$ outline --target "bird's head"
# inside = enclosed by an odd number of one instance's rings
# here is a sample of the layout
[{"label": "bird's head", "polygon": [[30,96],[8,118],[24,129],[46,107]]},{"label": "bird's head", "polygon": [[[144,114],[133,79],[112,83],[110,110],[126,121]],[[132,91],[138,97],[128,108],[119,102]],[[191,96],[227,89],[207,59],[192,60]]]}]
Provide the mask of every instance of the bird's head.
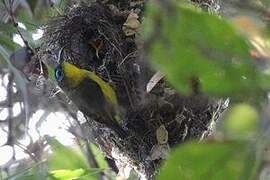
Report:
[{"label": "bird's head", "polygon": [[79,68],[74,65],[64,61],[64,59],[62,56],[65,46],[61,48],[58,55],[58,59],[57,60],[58,64],[55,69],[55,78],[58,83],[61,87],[72,88],[73,88],[77,87],[80,82],[84,79],[86,75],[85,70]]},{"label": "bird's head", "polygon": [[69,88],[73,88],[77,87],[80,83],[87,75],[85,70],[79,68],[74,65],[67,62],[62,62],[62,63],[58,65],[55,69],[55,78],[58,83],[59,84],[65,86]]},{"label": "bird's head", "polygon": [[57,81],[58,82],[62,82],[65,76],[63,69],[61,65],[58,65],[55,69],[55,78]]}]

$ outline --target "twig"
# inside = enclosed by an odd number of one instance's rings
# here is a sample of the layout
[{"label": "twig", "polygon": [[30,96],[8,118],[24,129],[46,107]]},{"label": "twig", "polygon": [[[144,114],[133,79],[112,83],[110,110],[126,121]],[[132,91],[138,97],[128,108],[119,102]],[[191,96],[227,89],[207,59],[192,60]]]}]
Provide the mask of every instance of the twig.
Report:
[{"label": "twig", "polygon": [[[82,139],[85,141],[87,156],[88,161],[89,165],[93,168],[100,168],[95,158],[91,148],[90,149],[90,144],[87,139]],[[87,136],[83,130],[81,125],[77,118],[75,119],[74,119],[77,124],[79,127],[83,137],[87,137]],[[77,141],[80,146],[81,146],[79,141]],[[100,174],[103,175],[104,175],[104,173]],[[75,137],[77,137],[76,135]]]},{"label": "twig", "polygon": [[39,162],[37,158],[31,153],[33,152],[30,152],[27,148],[23,147],[23,145],[19,142],[17,140],[16,145],[20,148],[32,158],[30,159],[33,159],[37,164]]},{"label": "twig", "polygon": [[[81,137],[75,133],[77,132],[70,131],[70,133],[71,133],[75,136],[76,140],[77,143],[82,151],[84,150],[82,143],[81,144],[80,140],[81,138],[84,142],[86,147],[86,155],[88,163],[92,170],[92,168],[101,170],[100,169],[100,168],[97,161],[96,160],[93,152],[88,141],[85,137],[87,137],[84,132],[79,121],[78,121],[76,117],[74,120],[75,120],[79,127],[82,134],[82,137]],[[99,179],[101,180],[105,179],[103,177],[107,175],[102,171],[98,173],[99,175]]]},{"label": "twig", "polygon": [[7,99],[8,115],[7,119],[8,123],[8,136],[7,143],[8,145],[12,145],[13,147],[13,139],[14,141],[13,132],[14,126],[13,117],[13,113],[12,106],[13,108],[12,99],[13,88],[12,90],[14,76],[12,72],[9,75],[9,79],[7,87],[8,94]]},{"label": "twig", "polygon": [[130,57],[131,57],[137,53],[137,49],[136,51],[132,52],[125,56],[125,58],[118,64],[118,68]]}]

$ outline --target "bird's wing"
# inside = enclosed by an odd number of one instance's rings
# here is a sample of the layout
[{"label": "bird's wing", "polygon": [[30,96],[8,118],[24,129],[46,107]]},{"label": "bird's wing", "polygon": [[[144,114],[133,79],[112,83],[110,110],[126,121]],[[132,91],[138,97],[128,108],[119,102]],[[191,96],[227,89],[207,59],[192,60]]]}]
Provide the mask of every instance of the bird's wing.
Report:
[{"label": "bird's wing", "polygon": [[[84,78],[76,89],[75,91],[81,94],[77,94],[80,98],[75,102],[79,109],[84,113],[89,116],[94,113],[98,113],[101,116],[105,118],[100,122],[110,126],[114,124],[114,123],[118,123],[120,119],[119,113],[117,108],[114,104],[109,101],[108,100],[106,92],[104,92],[104,87],[101,87],[100,84],[93,80],[89,78]],[[108,90],[107,87],[106,85],[105,90]],[[111,92],[110,89],[109,92]]]},{"label": "bird's wing", "polygon": [[90,78],[94,80],[99,85],[102,90],[102,91],[104,94],[109,103],[113,105],[113,107],[118,108],[118,103],[116,94],[114,90],[110,85],[95,74],[96,73],[90,72],[89,74]]},{"label": "bird's wing", "polygon": [[96,82],[91,80],[92,79],[84,78],[76,88],[73,92],[72,99],[78,107],[82,112],[87,114],[88,115],[91,113],[98,113],[103,111],[106,104],[106,99],[100,87]]}]

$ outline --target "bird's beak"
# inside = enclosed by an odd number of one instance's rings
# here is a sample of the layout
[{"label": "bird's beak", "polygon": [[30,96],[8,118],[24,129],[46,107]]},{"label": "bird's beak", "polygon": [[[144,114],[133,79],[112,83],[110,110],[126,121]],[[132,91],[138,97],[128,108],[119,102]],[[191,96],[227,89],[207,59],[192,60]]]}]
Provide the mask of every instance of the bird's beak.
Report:
[{"label": "bird's beak", "polygon": [[66,45],[64,46],[59,50],[57,59],[57,63],[61,64],[64,60],[62,57],[63,52],[65,47],[66,47]]}]

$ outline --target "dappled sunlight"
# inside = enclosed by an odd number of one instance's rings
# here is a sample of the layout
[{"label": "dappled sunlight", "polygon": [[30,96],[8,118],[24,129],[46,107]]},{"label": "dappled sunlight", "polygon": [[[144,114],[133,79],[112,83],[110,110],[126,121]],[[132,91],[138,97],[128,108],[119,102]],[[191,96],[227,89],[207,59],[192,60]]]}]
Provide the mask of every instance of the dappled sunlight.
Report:
[{"label": "dappled sunlight", "polygon": [[[4,145],[6,143],[7,139],[7,132],[5,131],[1,128],[0,131],[0,146]],[[0,163],[1,163],[1,162],[0,161]]]},{"label": "dappled sunlight", "polygon": [[33,34],[32,32],[32,36],[33,40],[38,40],[43,36],[44,32],[43,30],[39,29],[37,29]]},{"label": "dappled sunlight", "polygon": [[8,109],[7,108],[4,108],[0,109],[0,121],[3,120],[7,119],[8,115]]},{"label": "dappled sunlight", "polygon": [[[54,113],[50,113],[44,121],[40,119],[41,117],[45,112],[44,110],[38,110],[36,113],[35,112],[29,122],[29,134],[34,141],[38,140],[41,136],[47,135],[55,137],[61,142],[66,145],[70,145],[74,144],[73,138],[75,138],[66,130],[69,126],[69,124],[68,119],[64,113],[58,112]],[[38,125],[37,123],[41,122],[39,121],[41,120],[42,123]]]},{"label": "dappled sunlight", "polygon": [[39,121],[41,117],[44,112],[44,110],[39,110],[35,112],[32,116],[29,121],[28,130],[29,128],[28,132],[33,140],[34,141],[38,140],[40,136],[38,132],[39,132],[38,127],[36,127],[36,126]]},{"label": "dappled sunlight", "polygon": [[14,34],[13,37],[13,41],[22,47],[26,46],[25,45],[22,38],[21,38],[19,34]]},{"label": "dappled sunlight", "polygon": [[13,113],[13,117],[15,117],[19,115],[21,113],[22,113],[23,104],[20,102],[16,102],[15,104],[14,102],[12,109]]},{"label": "dappled sunlight", "polygon": [[[68,126],[69,128],[71,118],[60,112],[50,113],[45,120],[41,119],[45,112],[44,110],[37,110],[29,120],[28,131],[29,137],[25,137],[18,140],[20,147],[16,145],[14,148],[15,152],[15,156],[16,160],[28,158],[29,156],[22,148],[21,146],[25,147],[30,144],[30,137],[34,142],[38,140],[46,135],[54,137],[63,144],[68,146],[74,145],[74,136],[67,131]],[[10,146],[4,146],[0,148],[0,165],[2,165],[9,161],[12,156],[12,151],[10,150]],[[0,145],[4,145],[7,140],[7,133],[2,129],[0,129]],[[14,116],[18,116],[21,112],[20,103],[15,103],[13,109]],[[8,115],[8,111],[5,107],[0,113],[0,119],[6,119]]]},{"label": "dappled sunlight", "polygon": [[18,160],[25,159],[29,158],[29,156],[25,151],[25,150],[20,147],[16,145],[14,147],[15,155],[15,159]]},{"label": "dappled sunlight", "polygon": [[42,136],[47,135],[54,137],[58,140],[63,144],[66,145],[70,145],[74,144],[73,137],[70,133],[68,133],[66,129],[69,127],[69,120],[65,114],[58,112],[54,113],[51,113],[47,118],[42,124],[39,129]]},{"label": "dappled sunlight", "polygon": [[0,88],[0,102],[5,101],[7,97],[7,93],[6,88],[5,89],[2,85]]},{"label": "dappled sunlight", "polygon": [[11,146],[7,145],[3,146],[1,146],[0,149],[0,155],[1,153],[0,160],[0,166],[6,165],[5,164],[9,161],[10,161],[13,155],[13,151]]}]

